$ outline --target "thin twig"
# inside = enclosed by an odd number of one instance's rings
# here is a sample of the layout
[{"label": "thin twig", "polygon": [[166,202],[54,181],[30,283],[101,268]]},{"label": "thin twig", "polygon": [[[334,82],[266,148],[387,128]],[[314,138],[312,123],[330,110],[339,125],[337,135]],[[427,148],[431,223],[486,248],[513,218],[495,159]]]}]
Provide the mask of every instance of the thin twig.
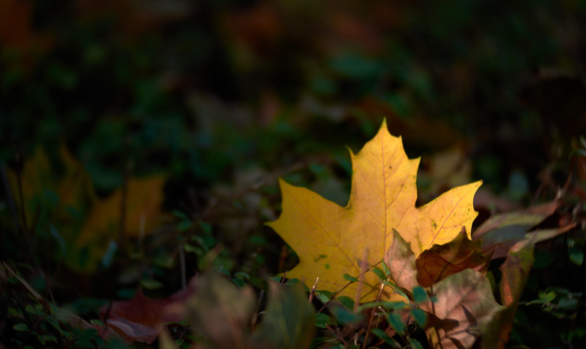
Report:
[{"label": "thin twig", "polygon": [[[376,311],[376,308],[373,308],[371,312],[371,313],[366,331],[363,345],[363,349],[365,349],[368,341],[368,337],[370,332],[370,329],[374,315]],[[376,302],[379,302],[385,285],[384,283],[381,283],[379,292],[377,297]]]},{"label": "thin twig", "polygon": [[318,278],[317,276],[316,281],[312,288],[310,292],[309,298],[309,302],[311,305],[313,298],[313,297],[315,293],[316,288],[319,281],[319,276]]}]

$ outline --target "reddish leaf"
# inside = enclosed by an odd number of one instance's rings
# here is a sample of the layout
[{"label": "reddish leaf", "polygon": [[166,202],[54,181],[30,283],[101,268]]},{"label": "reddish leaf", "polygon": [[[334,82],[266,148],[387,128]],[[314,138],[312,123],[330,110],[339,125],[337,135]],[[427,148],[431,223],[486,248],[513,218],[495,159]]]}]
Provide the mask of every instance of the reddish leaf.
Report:
[{"label": "reddish leaf", "polygon": [[435,245],[429,250],[423,252],[416,261],[417,273],[417,280],[421,286],[428,287],[449,276],[469,268],[479,271],[483,271],[488,265],[490,259],[484,256],[481,249],[481,241],[469,241],[464,227],[459,236],[449,243],[444,245]]},{"label": "reddish leaf", "polygon": [[[106,319],[107,325],[113,329],[122,336],[127,343],[131,343],[135,341],[145,342],[149,344],[153,342],[157,337],[164,324],[170,322],[177,322],[182,320],[183,316],[180,312],[171,312],[167,309],[172,306],[184,303],[187,298],[195,291],[194,278],[190,281],[189,285],[185,288],[164,299],[150,299],[143,294],[140,288],[131,300],[114,302]],[[104,306],[99,311],[103,319],[108,311],[108,306]]]},{"label": "reddish leaf", "polygon": [[480,273],[471,269],[467,269],[461,272],[452,275],[444,279],[434,286],[435,295],[437,299],[436,303],[429,302],[421,305],[422,309],[429,313],[426,331],[432,348],[453,349],[471,348],[480,334],[486,332],[486,328],[491,322],[496,313],[504,308],[495,301],[490,284],[487,278]]}]

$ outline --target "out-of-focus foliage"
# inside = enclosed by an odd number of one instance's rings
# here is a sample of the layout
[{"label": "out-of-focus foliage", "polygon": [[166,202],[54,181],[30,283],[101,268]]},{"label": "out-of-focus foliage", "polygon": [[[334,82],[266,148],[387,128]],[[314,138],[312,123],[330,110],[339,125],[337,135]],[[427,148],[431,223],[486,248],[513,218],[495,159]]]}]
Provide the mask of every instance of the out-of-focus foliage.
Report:
[{"label": "out-of-focus foliage", "polygon": [[[268,291],[266,278],[292,269],[298,261],[295,251],[262,223],[277,219],[281,209],[277,178],[308,188],[343,207],[349,201],[352,167],[345,145],[355,152],[374,135],[384,117],[392,134],[401,135],[409,159],[424,155],[417,175],[418,205],[431,201],[450,188],[482,179],[484,183],[475,196],[474,205],[479,214],[470,233],[492,216],[491,222],[505,217],[505,223],[485,233],[489,249],[496,245],[514,268],[500,269],[496,251],[486,273],[499,304],[508,306],[507,296],[519,304],[513,323],[509,307],[491,330],[512,324],[509,345],[562,347],[586,345],[584,305],[586,194],[586,143],[578,137],[586,134],[586,90],[584,82],[586,2],[578,0],[497,1],[463,0],[433,1],[385,1],[325,0],[320,2],[219,0],[121,0],[0,0],[0,256],[47,302],[76,314],[73,319],[94,319],[96,329],[107,320],[108,299],[129,300],[140,285],[147,299],[164,298],[185,287],[191,275],[206,270],[222,274],[238,287],[252,286],[257,292]],[[421,346],[427,338],[409,319],[421,318],[418,306],[385,304],[363,308],[348,297],[338,298],[319,284],[312,302],[321,307],[330,302],[316,317],[317,334],[313,345],[352,345],[355,340],[349,328],[371,329],[370,336],[357,339],[381,346]],[[120,347],[123,341],[101,341],[98,330],[60,319],[37,298],[18,279],[0,268],[3,291],[0,309],[0,342],[8,345],[58,347]],[[530,226],[508,223],[512,211],[556,199],[560,205]],[[563,235],[535,246],[533,270],[525,276],[526,250],[509,249],[533,236],[551,238],[576,223]],[[166,324],[170,339],[183,349],[200,340],[184,323]],[[499,290],[513,277],[527,282],[525,289]],[[516,230],[507,239],[502,231]],[[369,272],[384,277],[382,269]]]}]

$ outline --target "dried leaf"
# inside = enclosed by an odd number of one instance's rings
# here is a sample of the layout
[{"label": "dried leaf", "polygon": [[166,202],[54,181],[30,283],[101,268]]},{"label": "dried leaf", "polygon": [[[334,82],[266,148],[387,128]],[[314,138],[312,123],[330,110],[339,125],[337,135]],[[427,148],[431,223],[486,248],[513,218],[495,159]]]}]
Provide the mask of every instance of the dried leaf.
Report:
[{"label": "dried leaf", "polygon": [[[343,208],[306,189],[292,186],[281,180],[280,184],[283,195],[283,212],[278,220],[268,224],[299,254],[300,262],[287,276],[313,281],[319,276],[321,285],[332,292],[341,289],[346,283],[343,274],[358,275],[365,249],[369,250],[368,264],[374,265],[382,259],[393,241],[393,229],[399,231],[404,239],[409,242],[416,256],[436,244],[443,244],[452,241],[464,225],[469,232],[476,214],[472,205],[473,197],[481,182],[471,184],[453,189],[423,207],[416,208],[416,177],[419,159],[409,160],[403,149],[401,138],[391,136],[384,121],[378,133],[357,155],[351,154],[353,166],[353,177],[351,198],[347,206]],[[378,279],[370,272],[365,278],[362,300],[366,301],[376,299]],[[353,296],[357,290],[354,284],[346,288],[340,295]],[[385,293],[384,298],[391,297]]]},{"label": "dried leaf", "polygon": [[496,215],[488,220],[477,229],[473,236],[473,241],[482,240],[482,250],[485,255],[492,254],[492,259],[501,258],[505,257],[512,246],[527,237],[531,237],[534,243],[552,238],[569,230],[574,227],[574,224],[554,229],[540,230],[527,234],[528,230],[539,224],[549,216],[553,214],[560,205],[556,202],[551,202],[520,211]]},{"label": "dried leaf", "polygon": [[212,272],[205,275],[197,281],[197,293],[187,301],[185,310],[195,331],[204,335],[207,339],[206,347],[221,348],[232,348],[241,349],[249,347],[249,340],[247,332],[256,304],[254,293],[251,287],[247,285],[240,289],[226,279]]},{"label": "dried leaf", "polygon": [[[139,288],[131,300],[114,302],[111,307],[108,317],[106,320],[108,326],[113,329],[122,336],[127,343],[131,343],[135,341],[145,342],[149,344],[155,340],[166,322],[180,322],[183,318],[183,314],[177,311],[173,312],[169,310],[175,306],[181,306],[185,301],[195,290],[195,279],[192,279],[187,287],[164,299],[153,299],[147,298]],[[105,306],[100,309],[100,315],[103,319],[108,311],[108,306]]]},{"label": "dried leaf", "polygon": [[481,247],[481,241],[470,241],[464,229],[462,229],[461,233],[450,243],[443,245],[435,245],[429,250],[423,252],[416,261],[417,271],[417,280],[419,284],[424,287],[428,287],[449,276],[469,268],[480,271],[487,268],[490,261],[490,259],[484,256]]},{"label": "dried leaf", "polygon": [[428,313],[428,319],[426,332],[432,348],[453,349],[471,348],[478,337],[485,332],[496,313],[504,308],[495,301],[489,280],[478,272],[471,269],[467,269],[461,272],[452,275],[442,280],[433,287],[437,299],[435,303],[429,302],[419,306]]},{"label": "dried leaf", "polygon": [[501,302],[505,307],[495,317],[483,335],[481,343],[483,348],[504,348],[509,338],[509,334],[511,330],[517,307],[529,275],[530,270],[534,262],[533,253],[535,242],[533,239],[529,238],[516,243],[510,250],[506,259],[500,268],[502,275],[502,280],[500,284]]}]

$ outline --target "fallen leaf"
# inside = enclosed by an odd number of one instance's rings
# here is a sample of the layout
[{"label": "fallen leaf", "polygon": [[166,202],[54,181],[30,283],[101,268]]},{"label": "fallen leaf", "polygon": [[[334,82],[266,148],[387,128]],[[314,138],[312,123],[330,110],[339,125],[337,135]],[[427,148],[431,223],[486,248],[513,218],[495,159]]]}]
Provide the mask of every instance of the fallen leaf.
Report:
[{"label": "fallen leaf", "polygon": [[194,331],[203,335],[207,340],[202,343],[203,347],[220,348],[232,348],[241,349],[248,348],[250,340],[247,333],[256,304],[254,292],[250,286],[239,289],[234,284],[215,273],[209,273],[197,280],[197,293],[188,299],[185,305],[184,310],[190,321]]},{"label": "fallen leaf", "polygon": [[315,331],[315,309],[308,301],[306,293],[301,285],[289,286],[270,281],[269,283],[270,291],[268,304],[263,316],[263,320],[258,330],[253,333],[255,343],[254,348],[267,348],[302,349],[309,348],[314,337]]},{"label": "fallen leaf", "polygon": [[105,306],[100,309],[100,317],[104,319],[107,313],[108,317],[105,321],[110,329],[111,328],[123,337],[126,343],[130,344],[135,341],[144,342],[150,344],[157,338],[165,323],[182,321],[184,315],[180,312],[168,310],[177,306],[182,306],[188,297],[194,293],[196,289],[195,278],[193,278],[185,288],[164,299],[152,299],[145,296],[140,288],[136,292],[133,298],[128,301],[119,301],[113,302],[108,314],[108,306]]},{"label": "fallen leaf", "polygon": [[[96,269],[98,262],[106,251],[111,240],[117,240],[120,229],[120,221],[122,189],[117,190],[105,199],[98,199],[90,177],[80,162],[73,157],[64,144],[61,144],[59,150],[59,162],[53,164],[44,148],[38,148],[30,159],[25,161],[21,174],[21,180],[25,211],[29,224],[38,211],[45,220],[40,220],[38,229],[46,229],[49,223],[58,227],[65,244],[65,261],[70,268],[82,271],[91,271]],[[164,174],[143,178],[130,178],[127,184],[127,192],[125,230],[125,236],[138,237],[142,231],[148,235],[159,223],[163,198]],[[8,176],[14,195],[13,195],[20,208],[17,174],[13,171],[8,171]],[[62,171],[56,171],[55,167],[60,167]]]},{"label": "fallen leaf", "polygon": [[504,347],[509,338],[509,334],[511,330],[518,304],[527,281],[529,273],[534,261],[533,256],[533,252],[535,243],[532,238],[528,238],[516,243],[510,250],[505,261],[501,266],[502,278],[500,285],[501,304],[506,307],[498,312],[490,325],[483,334],[481,343],[483,348],[491,349],[496,348],[500,349]]},{"label": "fallen leaf", "polygon": [[[356,156],[351,152],[353,167],[352,191],[348,205],[343,208],[304,188],[292,186],[281,180],[280,185],[283,195],[282,214],[278,220],[268,223],[298,254],[300,262],[294,269],[288,272],[289,277],[310,281],[320,277],[320,284],[324,289],[335,292],[347,284],[343,274],[358,275],[365,249],[369,250],[368,265],[378,264],[392,243],[393,228],[400,232],[405,241],[409,242],[416,256],[436,244],[443,244],[452,241],[464,225],[469,232],[476,214],[472,205],[473,197],[481,182],[455,188],[426,205],[419,208],[414,207],[417,195],[416,178],[419,159],[409,160],[403,149],[401,138],[390,135],[384,121],[378,133]],[[376,299],[378,278],[369,272],[364,279],[363,301]],[[352,284],[339,295],[353,296],[356,291],[356,285]]]},{"label": "fallen leaf", "polygon": [[[141,233],[141,229],[146,236],[160,223],[162,203],[164,199],[163,192],[166,177],[162,174],[145,178],[130,178],[127,183],[126,206],[126,212],[124,233],[126,237],[138,237]],[[94,267],[106,251],[110,240],[117,240],[120,229],[120,222],[122,195],[122,187],[106,198],[95,202],[87,217],[76,241],[76,250],[80,251],[86,246],[90,247],[86,264]]]},{"label": "fallen leaf", "polygon": [[393,241],[385,256],[384,261],[389,269],[393,281],[402,289],[410,292],[414,287],[419,286],[417,278],[417,272],[415,256],[412,251],[409,244],[404,240],[398,232],[394,229],[393,234]]},{"label": "fallen leaf", "polygon": [[416,263],[417,269],[417,280],[419,284],[424,287],[428,287],[449,276],[469,268],[482,272],[487,270],[491,258],[485,257],[481,249],[481,241],[470,241],[464,228],[461,232],[451,243],[440,245],[435,245],[429,250],[424,251],[417,259]]},{"label": "fallen leaf", "polygon": [[487,278],[480,273],[470,268],[450,276],[437,283],[433,288],[437,301],[425,303],[419,306],[428,313],[428,320],[426,331],[431,348],[452,349],[459,349],[470,348],[491,323],[496,313],[504,308],[495,301],[490,284]]},{"label": "fallen leaf", "polygon": [[482,249],[484,254],[488,255],[492,254],[492,259],[501,258],[506,257],[508,252],[513,245],[527,237],[531,237],[535,243],[549,239],[568,231],[576,225],[572,224],[560,228],[539,230],[528,234],[527,231],[539,224],[548,217],[554,213],[559,206],[558,202],[551,202],[526,209],[521,211],[496,215],[489,219],[477,229],[473,236],[474,241],[482,240]]}]

